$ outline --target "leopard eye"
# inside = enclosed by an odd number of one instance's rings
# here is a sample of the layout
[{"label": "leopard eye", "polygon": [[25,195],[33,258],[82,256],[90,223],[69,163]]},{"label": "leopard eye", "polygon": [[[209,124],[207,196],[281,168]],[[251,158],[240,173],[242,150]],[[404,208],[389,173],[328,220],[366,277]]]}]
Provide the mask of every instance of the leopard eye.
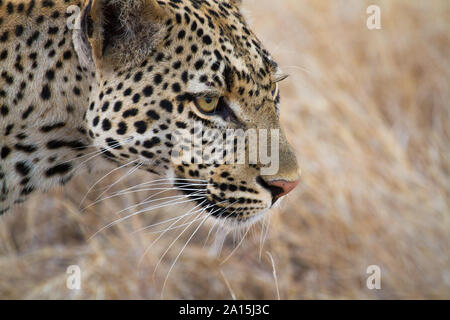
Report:
[{"label": "leopard eye", "polygon": [[196,97],[194,101],[198,109],[204,113],[213,113],[216,109],[218,105],[219,99],[220,98],[214,97]]}]

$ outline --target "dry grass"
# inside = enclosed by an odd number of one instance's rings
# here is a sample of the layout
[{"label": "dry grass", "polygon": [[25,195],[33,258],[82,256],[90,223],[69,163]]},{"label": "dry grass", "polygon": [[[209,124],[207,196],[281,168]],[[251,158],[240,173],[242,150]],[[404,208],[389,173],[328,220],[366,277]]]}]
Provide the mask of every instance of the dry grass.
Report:
[{"label": "dry grass", "polygon": [[[253,27],[291,77],[283,86],[282,122],[301,162],[303,176],[301,185],[272,216],[271,229],[260,259],[259,228],[255,230],[225,264],[220,263],[234,248],[232,240],[227,242],[219,259],[208,253],[209,245],[202,247],[209,228],[203,228],[188,246],[168,278],[163,297],[176,299],[213,298],[273,299],[277,297],[272,261],[266,251],[273,255],[281,299],[312,298],[450,298],[450,110],[449,105],[450,39],[450,6],[447,0],[419,1],[319,1],[281,0],[246,0]],[[79,202],[98,177],[85,176],[74,180],[65,189],[38,196],[2,219],[0,225],[0,297],[4,298],[145,299],[160,298],[163,283],[172,262],[188,238],[188,232],[173,247],[154,273],[154,268],[162,254],[179,232],[172,232],[161,239],[137,266],[144,250],[158,235],[132,232],[140,227],[178,213],[185,208],[172,208],[133,218],[88,240],[94,232],[117,217],[114,212],[138,201],[137,195],[110,200],[80,213]],[[382,11],[382,31],[369,31],[365,26],[365,8],[372,3],[380,4]],[[67,265],[78,264],[82,270],[82,291],[68,291],[65,286]],[[382,290],[369,291],[366,287],[366,268],[374,263],[382,269]],[[119,185],[125,187],[150,178],[142,172]],[[121,176],[123,172],[104,182],[104,187]],[[98,190],[89,196],[87,204],[96,198]]]}]

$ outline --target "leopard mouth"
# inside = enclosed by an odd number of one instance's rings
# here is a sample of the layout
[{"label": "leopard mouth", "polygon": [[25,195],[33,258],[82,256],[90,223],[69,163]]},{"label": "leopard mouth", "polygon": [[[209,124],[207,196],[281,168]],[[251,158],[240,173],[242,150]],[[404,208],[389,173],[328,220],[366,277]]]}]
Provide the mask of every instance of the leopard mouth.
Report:
[{"label": "leopard mouth", "polygon": [[255,214],[247,214],[247,208],[242,206],[245,202],[241,199],[232,198],[226,199],[221,198],[216,195],[212,194],[208,191],[207,185],[197,186],[199,185],[194,186],[188,181],[177,181],[174,185],[179,191],[188,196],[194,203],[203,208],[206,214],[216,219],[230,221],[236,221],[240,223],[247,223],[256,219],[268,208],[259,208],[259,212]]}]

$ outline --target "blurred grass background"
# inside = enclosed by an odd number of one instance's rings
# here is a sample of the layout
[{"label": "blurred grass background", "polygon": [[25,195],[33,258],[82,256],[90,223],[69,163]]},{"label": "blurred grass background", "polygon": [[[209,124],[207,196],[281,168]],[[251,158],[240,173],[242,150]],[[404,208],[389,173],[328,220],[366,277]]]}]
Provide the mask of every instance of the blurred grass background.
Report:
[{"label": "blurred grass background", "polygon": [[[163,293],[165,299],[277,299],[277,289],[282,299],[335,299],[450,298],[450,110],[449,106],[450,40],[450,3],[446,0],[418,0],[366,1],[246,0],[244,6],[253,29],[291,77],[282,84],[282,123],[299,159],[303,174],[301,184],[272,215],[269,235],[260,251],[260,227],[255,227],[231,258],[222,263],[238,243],[229,237],[219,258],[210,253],[211,241],[204,245],[209,229],[205,226],[187,247],[170,274]],[[118,210],[137,203],[148,195],[134,194],[105,201],[81,213],[79,202],[100,176],[85,175],[72,181],[66,188],[35,196],[30,201],[0,219],[0,298],[88,299],[159,299],[169,268],[191,234],[187,231],[172,247],[155,271],[159,259],[181,231],[176,229],[163,236],[140,262],[146,249],[159,235],[146,232],[132,233],[140,228],[184,212],[187,208],[173,207],[138,216],[89,238],[104,225],[116,219]],[[66,268],[74,263],[82,269],[82,290],[74,291],[66,289]],[[382,30],[371,31],[366,28],[366,8],[371,4],[379,5],[382,13]],[[368,290],[366,268],[377,264],[381,269],[381,290]],[[115,190],[146,181],[152,177],[140,172],[118,184]],[[125,170],[105,180],[101,186],[106,187],[124,175]],[[102,191],[89,193],[85,205],[91,204]],[[273,256],[273,265],[266,251]],[[272,275],[274,265],[277,278]]]}]

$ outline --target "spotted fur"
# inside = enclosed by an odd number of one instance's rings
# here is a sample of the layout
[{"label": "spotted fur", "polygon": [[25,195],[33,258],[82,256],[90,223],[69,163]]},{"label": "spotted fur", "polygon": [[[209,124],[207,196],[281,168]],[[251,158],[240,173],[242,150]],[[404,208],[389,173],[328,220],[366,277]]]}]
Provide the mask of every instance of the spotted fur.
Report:
[{"label": "spotted fur", "polygon": [[[273,205],[274,191],[266,183],[273,180],[296,181],[299,173],[295,157],[283,134],[280,138],[280,171],[274,176],[261,176],[261,164],[199,164],[192,160],[175,164],[171,156],[174,135],[181,129],[193,132],[193,122],[201,122],[205,128],[228,129],[279,129],[278,111],[280,100],[276,84],[281,74],[276,63],[247,25],[240,11],[238,0],[38,0],[0,0],[0,212],[5,212],[16,203],[22,203],[34,190],[45,190],[55,185],[64,184],[87,168],[100,168],[102,163],[88,156],[95,150],[101,151],[104,158],[122,166],[128,163],[139,164],[142,169],[161,176],[208,181],[203,187],[204,196],[198,202],[219,218],[226,218],[241,222],[255,219]],[[212,91],[219,96],[221,109],[214,114],[202,114],[194,103],[195,97]],[[81,7],[75,21],[67,9],[73,5]],[[186,193],[193,193],[184,184],[178,185]],[[70,28],[67,23],[71,18],[75,23],[75,29]]]}]

